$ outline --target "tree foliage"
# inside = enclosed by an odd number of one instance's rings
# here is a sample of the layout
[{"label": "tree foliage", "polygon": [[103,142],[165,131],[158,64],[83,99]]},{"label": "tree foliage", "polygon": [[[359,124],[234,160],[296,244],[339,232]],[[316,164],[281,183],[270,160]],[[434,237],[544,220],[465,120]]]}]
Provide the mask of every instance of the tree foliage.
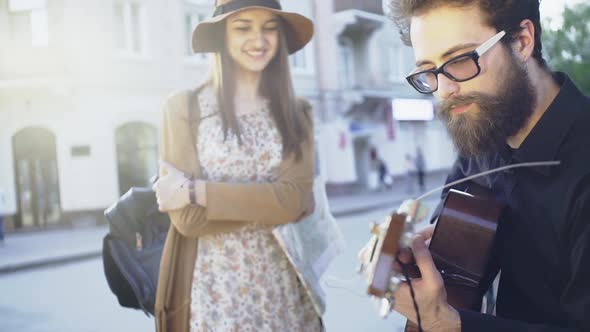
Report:
[{"label": "tree foliage", "polygon": [[552,30],[550,26],[551,22],[543,22],[543,44],[545,51],[545,57],[552,69],[566,72],[576,83],[578,87],[588,95],[590,95],[590,2],[583,2],[570,7],[566,7],[563,13],[563,26]]}]

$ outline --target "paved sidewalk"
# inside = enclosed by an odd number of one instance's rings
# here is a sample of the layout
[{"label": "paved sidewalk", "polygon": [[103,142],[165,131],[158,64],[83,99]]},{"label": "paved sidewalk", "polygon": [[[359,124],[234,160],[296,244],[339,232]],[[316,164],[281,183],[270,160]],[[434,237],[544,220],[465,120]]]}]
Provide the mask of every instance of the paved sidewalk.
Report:
[{"label": "paved sidewalk", "polygon": [[[336,217],[344,216],[366,212],[377,209],[390,207],[395,210],[403,200],[415,198],[421,194],[415,190],[411,192],[407,192],[408,185],[407,181],[413,179],[401,178],[395,179],[392,189],[379,191],[373,191],[363,190],[354,194],[347,193],[343,195],[333,194],[328,197],[329,202],[332,214]],[[428,191],[443,184],[446,178],[446,172],[436,172],[429,174],[425,177],[426,191]]]},{"label": "paved sidewalk", "polygon": [[[20,271],[77,261],[101,256],[102,248],[102,240],[109,230],[107,225],[90,226],[68,229],[47,230],[38,232],[16,233],[10,233],[6,235],[4,246],[0,246],[0,274],[12,273]],[[367,212],[371,210],[383,208],[390,206],[393,210],[404,200],[416,196],[405,193],[406,184],[403,180],[399,180],[394,183],[394,188],[390,190],[372,192],[365,190],[360,192],[343,195],[333,195],[329,197],[329,202],[333,216],[338,217]],[[427,190],[443,183],[444,177],[441,172],[427,176]]]},{"label": "paved sidewalk", "polygon": [[6,235],[4,246],[0,246],[0,274],[8,273],[58,264],[61,264],[100,256],[102,249],[102,238],[108,233],[108,225],[90,226],[76,229],[59,229],[25,233],[10,233]]}]

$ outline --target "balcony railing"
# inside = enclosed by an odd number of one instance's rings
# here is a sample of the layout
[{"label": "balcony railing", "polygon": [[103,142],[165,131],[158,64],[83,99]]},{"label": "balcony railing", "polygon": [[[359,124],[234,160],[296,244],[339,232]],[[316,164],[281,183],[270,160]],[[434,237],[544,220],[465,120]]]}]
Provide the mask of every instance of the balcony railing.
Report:
[{"label": "balcony railing", "polygon": [[364,11],[375,14],[379,15],[383,15],[382,0],[361,0],[363,1],[355,0],[334,0],[334,9],[336,12],[354,9]]}]

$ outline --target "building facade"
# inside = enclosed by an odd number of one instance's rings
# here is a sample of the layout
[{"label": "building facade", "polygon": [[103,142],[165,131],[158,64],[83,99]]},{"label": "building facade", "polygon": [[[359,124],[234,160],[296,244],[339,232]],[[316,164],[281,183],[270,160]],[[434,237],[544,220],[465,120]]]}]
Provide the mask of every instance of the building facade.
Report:
[{"label": "building facade", "polygon": [[[0,187],[6,194],[6,230],[43,229],[54,226],[103,222],[102,212],[131,186],[146,185],[158,170],[158,136],[161,107],[167,96],[176,91],[193,88],[208,77],[209,55],[193,55],[190,46],[190,36],[194,26],[212,13],[212,0],[0,0],[0,117]],[[364,1],[282,0],[284,9],[301,13],[313,19],[316,24],[315,38],[303,49],[290,57],[296,93],[310,100],[315,108],[317,144],[321,170],[328,182],[336,184],[357,183],[364,186],[370,185],[370,151],[375,148],[394,174],[403,172],[403,153],[412,152],[418,144],[423,147],[429,169],[449,167],[452,156],[451,147],[442,127],[435,121],[398,121],[393,117],[392,104],[393,99],[425,99],[412,91],[402,77],[413,68],[411,49],[401,45],[391,24],[383,15],[380,1]]]},{"label": "building facade", "polygon": [[[131,186],[148,184],[158,167],[158,136],[161,107],[167,96],[177,91],[194,87],[208,77],[209,55],[192,55],[189,41],[193,27],[201,20],[212,15],[212,0],[0,0],[0,42],[3,46],[0,55],[0,161],[0,186],[6,194],[6,230],[47,228],[56,225],[102,222],[102,212]],[[318,98],[312,45],[291,58],[297,92],[313,100]],[[284,7],[313,17],[311,1],[292,0],[283,2]]]},{"label": "building facade", "polygon": [[321,99],[323,103],[322,130],[319,134],[323,158],[321,162],[329,184],[355,184],[362,187],[374,188],[376,179],[375,158],[381,158],[386,164],[391,174],[400,175],[406,173],[405,155],[415,156],[417,147],[422,149],[428,171],[448,169],[454,159],[453,146],[442,124],[433,118],[434,106],[432,97],[420,95],[406,82],[405,77],[414,67],[413,51],[401,42],[396,28],[384,14],[381,0],[356,1],[350,0],[334,0],[330,1],[315,1],[317,63],[322,63],[317,67]]}]

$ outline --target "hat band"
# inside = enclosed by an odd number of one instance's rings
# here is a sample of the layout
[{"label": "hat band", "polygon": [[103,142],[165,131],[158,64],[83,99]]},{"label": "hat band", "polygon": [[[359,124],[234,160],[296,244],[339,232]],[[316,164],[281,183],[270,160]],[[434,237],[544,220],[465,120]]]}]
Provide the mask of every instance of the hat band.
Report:
[{"label": "hat band", "polygon": [[221,15],[241,9],[247,7],[253,6],[266,7],[271,9],[282,10],[281,6],[279,2],[275,0],[236,0],[229,3],[222,5],[217,6],[213,15],[215,17]]}]

